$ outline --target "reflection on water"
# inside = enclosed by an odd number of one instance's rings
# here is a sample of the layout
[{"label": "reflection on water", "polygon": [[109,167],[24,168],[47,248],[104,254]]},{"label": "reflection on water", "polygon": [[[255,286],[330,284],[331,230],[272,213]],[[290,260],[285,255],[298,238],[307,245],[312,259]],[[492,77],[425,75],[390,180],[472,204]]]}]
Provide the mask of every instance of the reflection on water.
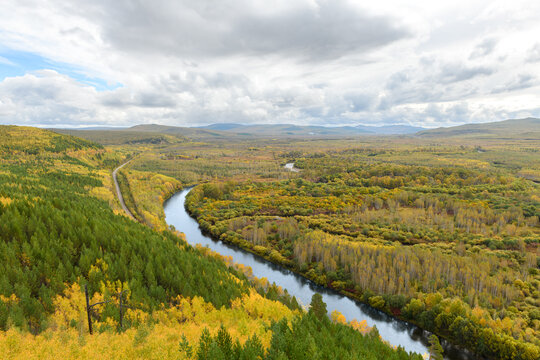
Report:
[{"label": "reflection on water", "polygon": [[[376,326],[382,338],[394,345],[400,345],[407,350],[423,354],[427,352],[429,333],[411,324],[393,318],[378,310],[344,296],[329,289],[317,285],[301,276],[232,245],[227,244],[203,235],[197,223],[186,211],[184,205],[185,198],[190,189],[186,189],[176,194],[165,203],[164,209],[167,223],[174,226],[178,230],[185,233],[187,242],[193,245],[199,244],[205,246],[222,255],[232,257],[234,261],[251,267],[254,275],[260,278],[266,277],[270,283],[274,283],[287,290],[290,295],[296,297],[299,303],[306,305],[310,303],[312,295],[316,292],[321,293],[329,313],[336,310],[342,313],[349,321],[355,319],[359,321],[366,320],[369,326]],[[452,360],[466,360],[476,358],[446,342],[440,341],[445,350],[445,358]]]}]

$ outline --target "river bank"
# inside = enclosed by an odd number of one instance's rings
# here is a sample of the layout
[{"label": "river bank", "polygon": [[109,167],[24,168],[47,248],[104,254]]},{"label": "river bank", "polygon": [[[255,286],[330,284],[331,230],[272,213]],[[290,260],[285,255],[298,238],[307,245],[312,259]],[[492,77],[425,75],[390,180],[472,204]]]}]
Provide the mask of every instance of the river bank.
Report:
[{"label": "river bank", "polygon": [[[400,320],[336,291],[321,286],[315,283],[299,274],[275,264],[257,254],[219,240],[215,240],[203,234],[196,220],[191,217],[184,207],[186,196],[191,189],[185,189],[171,197],[165,204],[165,211],[167,223],[184,232],[187,240],[192,245],[201,244],[225,256],[232,256],[235,262],[252,267],[254,275],[258,277],[265,277],[270,281],[288,290],[289,294],[295,297],[304,304],[308,304],[312,294],[316,292],[323,294],[323,299],[327,303],[329,312],[336,310],[340,311],[348,320],[367,320],[369,326],[376,326],[383,338],[396,346],[403,346],[406,350],[421,353],[427,352],[428,340],[430,333],[410,323]],[[476,358],[465,351],[443,340],[443,345],[446,354],[445,358],[453,360],[472,359]]]}]

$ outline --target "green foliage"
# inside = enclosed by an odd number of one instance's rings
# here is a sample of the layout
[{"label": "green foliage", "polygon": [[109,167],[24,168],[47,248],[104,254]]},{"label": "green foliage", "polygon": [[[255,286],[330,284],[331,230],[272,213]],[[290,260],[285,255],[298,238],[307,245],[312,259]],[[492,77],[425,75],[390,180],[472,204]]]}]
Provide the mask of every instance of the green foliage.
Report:
[{"label": "green foliage", "polygon": [[[40,147],[38,154],[16,154],[6,151],[0,151],[0,209],[0,294],[7,298],[14,294],[19,301],[0,301],[0,329],[5,329],[11,325],[37,332],[45,327],[47,315],[53,311],[52,298],[64,290],[66,283],[88,283],[91,294],[110,283],[123,283],[129,290],[130,303],[144,309],[156,309],[180,294],[191,297],[199,295],[217,307],[230,305],[230,301],[248,292],[248,280],[235,281],[236,273],[219,260],[203,255],[170,232],[157,233],[122,216],[114,215],[108,204],[89,195],[93,188],[102,186],[102,178],[96,173],[101,169],[99,163],[80,165],[64,157],[58,157],[56,152],[68,148],[80,151],[77,156],[83,159],[99,150],[92,146],[85,148],[86,142],[55,134],[48,143],[38,136],[35,143]],[[17,146],[6,142],[6,146]],[[55,151],[47,152],[48,147]]]},{"label": "green foliage", "polygon": [[284,320],[277,323],[272,327],[273,335],[270,348],[265,359],[389,359],[421,359],[421,355],[408,353],[400,348],[394,350],[385,343],[375,334],[362,335],[358,332],[347,326],[319,319],[315,314],[310,314],[294,320],[290,325]]},{"label": "green foliage", "polygon": [[[145,151],[130,166],[174,176],[185,184],[209,182],[192,190],[187,203],[189,211],[197,217],[202,228],[213,236],[245,248],[298,272],[322,285],[329,286],[418,325],[487,357],[506,359],[535,359],[539,358],[539,289],[540,197],[539,186],[525,179],[539,180],[538,141],[484,139],[480,145],[475,139],[462,138],[463,146],[454,146],[442,139],[393,138],[391,142],[377,139],[327,141],[311,139],[293,141],[276,139],[236,141],[214,139],[211,133],[199,143],[167,134],[137,132],[105,140],[117,143],[133,143],[120,149],[126,153]],[[157,234],[111,214],[106,205],[88,195],[106,182],[97,172],[117,164],[121,157],[97,146],[37,129],[0,126],[0,230],[5,233],[0,254],[0,295],[17,294],[17,301],[0,300],[0,325],[39,330],[52,307],[50,297],[62,290],[65,281],[90,281],[92,292],[107,281],[122,281],[130,291],[130,302],[153,309],[177,294],[200,294],[216,305],[226,305],[246,288],[245,281],[234,287],[227,268],[206,259],[169,233]],[[306,338],[300,347],[307,354],[324,354],[317,344],[326,342],[310,326],[326,335],[332,345],[338,343],[314,313],[298,330],[291,322],[273,330],[277,338],[272,358],[295,358],[294,340]],[[217,358],[228,352],[208,337],[209,347]],[[366,353],[355,357],[338,349],[333,352],[342,358],[378,358]],[[294,162],[300,173],[286,172],[282,167],[284,162]],[[280,298],[271,287],[263,296]],[[193,272],[202,278],[195,283],[188,279]],[[287,306],[295,308],[294,299],[286,299]]]},{"label": "green foliage", "polygon": [[264,353],[264,349],[260,341],[256,335],[250,337],[242,346],[237,339],[235,343],[225,328],[222,325],[215,337],[212,337],[210,333],[207,329],[204,329],[199,341],[196,357],[199,360],[238,360],[259,359],[263,359]]},{"label": "green foliage", "polygon": [[430,352],[430,360],[443,360],[443,350],[442,346],[441,346],[438,338],[436,335],[432,334],[429,339],[430,341],[429,354]]},{"label": "green foliage", "polygon": [[193,349],[190,345],[186,338],[184,334],[183,334],[180,342],[179,345],[180,352],[185,354],[186,358],[191,358],[193,354]]},{"label": "green foliage", "polygon": [[322,299],[322,295],[318,293],[314,293],[310,304],[310,308],[309,312],[315,315],[318,319],[322,320],[326,318],[327,316],[327,309],[326,305]]},{"label": "green foliage", "polygon": [[[233,342],[227,330],[222,326],[214,337],[206,328],[200,337],[196,356],[198,360],[222,359],[226,360],[249,359],[259,359],[272,360],[293,359],[297,360],[310,359],[341,359],[345,360],[362,359],[397,359],[401,360],[410,359],[419,360],[423,358],[418,354],[408,353],[401,348],[394,349],[380,339],[377,331],[364,335],[348,326],[320,319],[315,313],[297,317],[290,323],[285,319],[271,325],[272,337],[270,347],[265,351],[256,335],[252,336],[242,346],[238,341]],[[186,343],[181,347],[186,349]]]},{"label": "green foliage", "polygon": [[373,307],[379,309],[384,309],[385,303],[383,297],[379,296],[374,296],[369,298],[369,304]]},{"label": "green foliage", "polygon": [[[540,300],[537,250],[540,240],[540,230],[537,213],[540,208],[540,186],[517,177],[504,168],[490,168],[488,163],[472,159],[464,149],[461,153],[453,149],[416,149],[402,153],[359,148],[320,154],[306,151],[294,164],[302,170],[299,177],[277,181],[239,182],[224,195],[212,196],[208,189],[219,189],[223,184],[212,183],[196,188],[188,195],[186,207],[198,220],[201,227],[217,238],[246,248],[274,262],[293,269],[321,285],[330,287],[361,299],[375,308],[410,321],[481,354],[510,359],[518,347],[521,358],[535,358],[540,348],[539,323],[534,314]],[[470,335],[464,338],[460,332],[464,325]],[[517,310],[510,315],[505,309],[511,306]],[[482,319],[478,318],[476,309],[482,309]],[[430,296],[438,301],[433,307]]]}]

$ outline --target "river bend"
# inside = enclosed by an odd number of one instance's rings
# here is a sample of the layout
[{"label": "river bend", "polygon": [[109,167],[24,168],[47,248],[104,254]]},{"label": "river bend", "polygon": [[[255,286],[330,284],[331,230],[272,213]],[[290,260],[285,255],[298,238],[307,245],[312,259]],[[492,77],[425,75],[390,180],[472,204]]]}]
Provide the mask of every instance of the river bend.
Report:
[{"label": "river bend", "polygon": [[[304,305],[310,303],[312,295],[316,292],[321,293],[329,313],[336,310],[343,314],[349,322],[354,319],[359,321],[366,320],[369,326],[376,326],[382,338],[394,345],[400,345],[407,350],[423,354],[428,352],[428,333],[412,324],[396,319],[382,312],[357,301],[353,300],[334,291],[320,286],[289,270],[283,268],[238,247],[215,240],[203,234],[196,220],[192,218],[186,210],[184,205],[186,196],[189,192],[189,188],[175,194],[165,203],[164,207],[166,222],[185,234],[187,242],[192,245],[201,244],[224,256],[231,256],[236,263],[240,263],[251,267],[255,276],[260,278],[266,277],[270,283],[274,283],[287,290],[290,295],[296,297],[299,302]],[[460,349],[442,340],[440,341],[445,350],[445,359],[454,360],[466,360],[475,359],[475,357]]]}]

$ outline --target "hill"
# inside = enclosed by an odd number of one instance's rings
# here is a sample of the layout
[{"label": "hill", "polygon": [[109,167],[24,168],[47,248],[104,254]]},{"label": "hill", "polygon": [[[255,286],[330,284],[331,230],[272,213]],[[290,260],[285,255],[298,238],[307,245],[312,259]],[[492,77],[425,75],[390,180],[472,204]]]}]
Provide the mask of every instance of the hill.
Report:
[{"label": "hill", "polygon": [[201,137],[222,137],[228,135],[218,131],[195,128],[185,127],[170,126],[154,124],[143,124],[134,126],[128,129],[129,131],[142,132],[155,132],[165,134],[177,135],[200,138]]},{"label": "hill", "polygon": [[205,130],[195,128],[168,126],[152,124],[147,124],[143,125],[138,125],[128,128],[105,128],[97,130],[93,129],[59,129],[55,128],[50,130],[57,133],[70,135],[86,139],[104,145],[116,145],[129,144],[133,145],[142,144],[173,144],[185,141],[189,138],[192,139],[226,139],[230,134],[218,131]]},{"label": "hill", "polygon": [[540,119],[531,118],[486,123],[468,124],[459,126],[430,129],[405,125],[366,126],[367,125],[329,127],[330,126],[304,126],[288,124],[254,124],[250,125],[230,123],[219,123],[198,127],[182,127],[152,124],[141,124],[129,128],[117,129],[112,128],[95,130],[67,129],[50,129],[56,132],[77,136],[106,145],[119,144],[149,144],[172,143],[188,139],[218,139],[281,138],[317,138],[340,137],[375,136],[414,135],[423,138],[437,138],[460,137],[466,139],[512,139],[535,140],[540,139]]},{"label": "hill", "polygon": [[155,133],[142,132],[138,131],[109,129],[103,130],[90,130],[68,129],[49,129],[52,131],[61,134],[71,135],[104,145],[138,144],[142,145],[147,144],[172,144],[186,140],[182,135],[174,135]]},{"label": "hill", "polygon": [[183,141],[187,138],[198,140],[214,140],[265,138],[305,138],[352,137],[369,135],[373,136],[400,135],[413,134],[425,128],[402,125],[374,126],[363,126],[365,125],[332,127],[324,126],[305,126],[286,124],[258,124],[248,125],[229,123],[219,123],[200,127],[182,127],[153,124],[141,124],[129,128],[75,129],[50,129],[54,132],[76,136],[105,145],[134,144],[169,144]]},{"label": "hill", "polygon": [[305,126],[286,124],[260,124],[246,125],[230,123],[220,123],[200,127],[205,129],[216,130],[232,133],[237,135],[268,136],[298,136],[302,137],[325,136],[344,136],[367,135],[398,135],[415,133],[425,128],[402,125],[370,126],[361,125],[353,126],[339,126],[335,127],[323,126]]},{"label": "hill", "polygon": [[367,132],[372,132],[378,135],[402,135],[413,134],[426,129],[425,128],[406,125],[395,125],[373,126],[369,126],[359,125],[355,127],[361,129]]},{"label": "hill", "polygon": [[335,127],[313,126],[302,126],[287,124],[261,124],[247,125],[228,123],[223,124],[214,124],[206,126],[192,128],[169,126],[151,124],[149,125],[138,125],[129,129],[137,131],[154,132],[173,134],[181,134],[189,136],[220,136],[245,138],[246,137],[292,137],[317,136],[325,136],[334,135],[343,136],[347,135],[365,133],[363,129],[357,129],[353,127]]},{"label": "hill", "polygon": [[454,127],[440,128],[418,132],[416,135],[420,137],[452,137],[479,138],[521,139],[526,140],[530,139],[535,140],[540,139],[540,119],[534,118],[526,118],[524,119],[514,119],[502,121],[476,124],[468,124]]},{"label": "hill", "polygon": [[[38,333],[47,324],[47,315],[52,310],[54,297],[63,292],[67,285],[75,282],[81,285],[88,284],[92,294],[99,291],[109,282],[120,282],[130,289],[131,299],[140,307],[150,310],[178,295],[199,296],[219,307],[246,292],[249,286],[245,280],[232,282],[228,268],[218,261],[211,260],[189,247],[182,239],[169,232],[158,233],[114,213],[110,206],[116,201],[110,190],[110,170],[107,166],[121,160],[118,154],[107,151],[99,145],[84,140],[39,129],[10,126],[0,128],[0,224],[0,294],[7,297],[15,295],[21,302],[8,305],[1,303],[0,329],[4,329],[11,323]],[[164,263],[170,264],[168,269],[161,268]]]}]

